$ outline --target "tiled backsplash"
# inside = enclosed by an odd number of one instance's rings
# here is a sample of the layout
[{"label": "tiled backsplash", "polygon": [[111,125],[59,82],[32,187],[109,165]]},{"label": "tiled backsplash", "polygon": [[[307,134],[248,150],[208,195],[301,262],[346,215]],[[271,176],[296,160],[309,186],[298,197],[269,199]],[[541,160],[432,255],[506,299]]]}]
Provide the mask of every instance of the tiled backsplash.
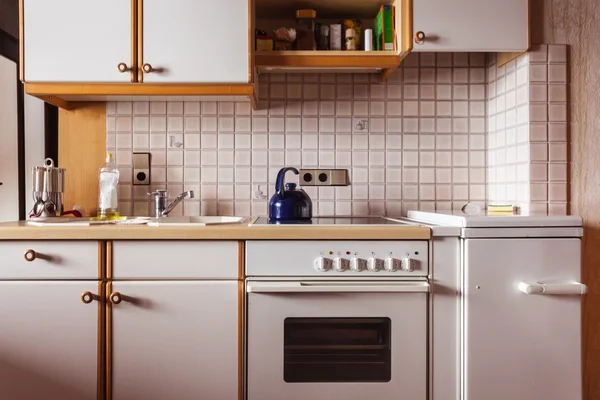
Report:
[{"label": "tiled backsplash", "polygon": [[567,45],[542,45],[535,47],[528,53],[501,67],[497,67],[495,54],[489,54],[488,81],[488,196],[491,201],[514,203],[535,212],[549,212],[555,214],[565,214],[567,210],[567,149],[568,145],[567,130]]},{"label": "tiled backsplash", "polygon": [[[486,77],[494,67],[483,53],[414,53],[382,84],[378,83],[378,75],[356,74],[277,74],[260,76],[261,109],[253,112],[249,102],[201,102],[169,98],[164,101],[107,103],[107,149],[116,153],[116,160],[122,175],[120,190],[120,206],[123,213],[148,214],[148,191],[165,187],[173,196],[184,190],[196,190],[196,199],[187,201],[174,214],[265,215],[277,171],[284,166],[308,168],[347,168],[350,172],[351,187],[306,187],[318,215],[355,215],[378,214],[397,215],[414,208],[429,210],[459,208],[469,201],[485,206],[486,200],[486,106],[490,112],[490,120],[500,120],[496,111],[497,96],[487,96]],[[152,186],[131,186],[132,152],[152,152]],[[500,135],[496,124],[493,131],[495,147]],[[494,184],[499,172],[488,172]],[[499,155],[490,150],[496,167]],[[496,198],[500,189],[490,184]],[[257,198],[261,190],[268,199]]]}]

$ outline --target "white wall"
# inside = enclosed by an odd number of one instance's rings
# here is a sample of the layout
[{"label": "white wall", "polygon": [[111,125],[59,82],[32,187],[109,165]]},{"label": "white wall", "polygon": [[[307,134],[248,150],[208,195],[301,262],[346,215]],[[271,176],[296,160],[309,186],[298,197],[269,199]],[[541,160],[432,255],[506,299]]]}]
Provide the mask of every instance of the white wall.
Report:
[{"label": "white wall", "polygon": [[12,61],[0,56],[0,181],[2,184],[0,187],[0,222],[13,220],[17,220],[19,216],[18,189],[18,120],[17,93],[17,65]]},{"label": "white wall", "polygon": [[42,166],[44,158],[44,102],[36,97],[25,95],[24,107],[25,111],[25,179],[26,213],[26,218],[33,205],[33,198],[31,192],[32,182],[31,167],[36,166]]}]

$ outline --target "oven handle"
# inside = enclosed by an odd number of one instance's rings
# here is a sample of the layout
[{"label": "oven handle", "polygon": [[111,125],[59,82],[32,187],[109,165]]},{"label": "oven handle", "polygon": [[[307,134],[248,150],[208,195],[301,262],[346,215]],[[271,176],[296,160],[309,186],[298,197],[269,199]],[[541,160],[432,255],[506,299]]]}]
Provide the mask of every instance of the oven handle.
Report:
[{"label": "oven handle", "polygon": [[416,282],[413,281],[409,282],[334,282],[247,282],[247,293],[425,293],[430,291],[430,285],[426,282]]}]

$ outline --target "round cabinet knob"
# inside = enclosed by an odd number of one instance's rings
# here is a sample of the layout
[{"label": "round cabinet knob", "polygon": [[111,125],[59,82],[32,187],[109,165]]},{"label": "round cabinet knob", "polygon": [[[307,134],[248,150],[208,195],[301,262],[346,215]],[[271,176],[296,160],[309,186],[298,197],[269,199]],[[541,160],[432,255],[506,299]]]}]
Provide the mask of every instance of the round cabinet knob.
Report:
[{"label": "round cabinet knob", "polygon": [[401,266],[399,260],[397,260],[392,257],[389,257],[385,259],[384,264],[384,269],[388,272],[394,272],[398,270]]},{"label": "round cabinet knob", "polygon": [[91,303],[94,299],[94,297],[92,293],[88,291],[86,291],[82,293],[80,297],[82,302],[85,304],[87,304]]},{"label": "round cabinet knob", "polygon": [[118,304],[122,302],[122,295],[118,292],[114,292],[112,293],[111,293],[109,298],[111,303],[114,304]]},{"label": "round cabinet knob", "polygon": [[415,33],[414,42],[418,44],[423,44],[423,43],[425,40],[426,36],[424,32],[422,31],[418,31]]},{"label": "round cabinet knob", "polygon": [[142,69],[144,73],[150,73],[154,71],[154,69],[151,64],[147,63],[145,63],[144,65],[143,63]]},{"label": "round cabinet knob", "polygon": [[358,257],[353,257],[350,261],[350,270],[356,272],[360,272],[363,268],[361,261]]},{"label": "round cabinet knob", "polygon": [[410,272],[414,271],[414,266],[415,262],[409,257],[405,257],[407,258],[402,259],[401,268],[402,270]]},{"label": "round cabinet knob", "polygon": [[346,270],[347,266],[346,265],[347,261],[340,257],[336,257],[333,261],[333,269],[338,272],[342,272]]},{"label": "round cabinet knob", "polygon": [[24,258],[27,262],[31,262],[35,260],[37,258],[37,254],[34,250],[30,249],[28,249],[24,254]]},{"label": "round cabinet knob", "polygon": [[128,67],[126,63],[120,62],[117,67],[119,72],[122,73],[128,72],[132,69]]},{"label": "round cabinet knob", "polygon": [[319,272],[325,272],[329,270],[331,265],[331,260],[323,257],[319,257],[315,262],[315,269]]},{"label": "round cabinet knob", "polygon": [[367,270],[373,272],[377,272],[379,269],[378,260],[374,257],[372,257],[367,260]]}]

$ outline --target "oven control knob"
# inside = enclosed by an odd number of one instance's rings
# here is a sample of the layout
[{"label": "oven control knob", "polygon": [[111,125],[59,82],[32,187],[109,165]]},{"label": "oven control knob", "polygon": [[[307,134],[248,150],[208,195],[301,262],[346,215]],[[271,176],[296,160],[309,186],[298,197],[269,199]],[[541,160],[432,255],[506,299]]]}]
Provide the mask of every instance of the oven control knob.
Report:
[{"label": "oven control knob", "polygon": [[368,271],[375,272],[377,272],[380,268],[380,264],[379,260],[374,257],[370,257],[367,261],[367,267]]},{"label": "oven control knob", "polygon": [[358,272],[364,270],[365,266],[366,263],[364,259],[361,259],[357,257],[353,257],[350,261],[350,266],[349,266],[351,271]]},{"label": "oven control knob", "polygon": [[331,263],[332,265],[331,259],[330,259],[323,257],[319,257],[315,262],[315,269],[320,272],[324,272],[329,270],[331,267]]},{"label": "oven control knob", "polygon": [[333,261],[333,268],[335,271],[342,272],[348,269],[348,260],[344,259],[340,257],[336,257]]},{"label": "oven control knob", "polygon": [[401,269],[405,271],[411,272],[415,270],[415,267],[417,262],[409,257],[406,257],[402,259],[401,265]]},{"label": "oven control knob", "polygon": [[385,259],[384,264],[384,269],[388,272],[394,272],[400,269],[401,269],[401,261],[392,257],[389,257]]}]

